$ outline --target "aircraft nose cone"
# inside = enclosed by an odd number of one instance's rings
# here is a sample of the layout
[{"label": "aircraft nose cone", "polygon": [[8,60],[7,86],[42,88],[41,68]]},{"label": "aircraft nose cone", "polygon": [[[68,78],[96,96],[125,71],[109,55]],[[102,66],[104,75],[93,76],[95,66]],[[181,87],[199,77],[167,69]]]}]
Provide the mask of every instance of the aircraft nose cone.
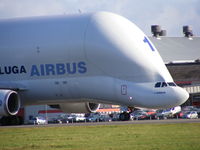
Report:
[{"label": "aircraft nose cone", "polygon": [[189,93],[184,89],[180,87],[178,87],[176,91],[177,101],[178,104],[179,102],[179,106],[180,105],[187,101],[189,97]]}]

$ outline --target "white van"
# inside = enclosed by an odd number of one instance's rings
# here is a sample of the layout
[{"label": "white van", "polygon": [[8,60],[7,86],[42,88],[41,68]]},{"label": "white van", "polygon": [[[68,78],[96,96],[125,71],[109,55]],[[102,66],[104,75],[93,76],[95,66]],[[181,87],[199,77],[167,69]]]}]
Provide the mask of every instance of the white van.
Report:
[{"label": "white van", "polygon": [[47,120],[43,117],[39,116],[34,118],[33,117],[30,121],[29,119],[29,124],[39,124],[37,125],[44,124],[48,124]]},{"label": "white van", "polygon": [[165,119],[173,117],[173,115],[177,114],[177,113],[181,112],[181,107],[179,106],[177,106],[175,107],[163,110],[159,110],[157,111],[156,118],[161,119]]}]

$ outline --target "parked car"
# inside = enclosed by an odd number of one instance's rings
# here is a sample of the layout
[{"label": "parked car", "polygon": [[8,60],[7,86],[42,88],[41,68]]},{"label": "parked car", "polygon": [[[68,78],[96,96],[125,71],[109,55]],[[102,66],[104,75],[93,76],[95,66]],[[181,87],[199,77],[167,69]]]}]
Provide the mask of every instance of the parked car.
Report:
[{"label": "parked car", "polygon": [[148,118],[149,119],[156,119],[156,111],[154,110],[145,110],[146,114],[147,112]]},{"label": "parked car", "polygon": [[99,121],[106,122],[111,122],[112,120],[112,118],[108,115],[101,115],[99,119]]},{"label": "parked car", "polygon": [[137,115],[136,113],[132,119],[135,120],[144,120],[149,118],[149,115],[145,112],[138,112]]},{"label": "parked car", "polygon": [[176,114],[180,112],[181,112],[181,106],[175,106],[177,107],[173,107],[171,110],[172,114]]},{"label": "parked car", "polygon": [[183,118],[190,119],[197,119],[198,117],[198,113],[195,111],[188,111],[190,112],[185,112],[183,116]]},{"label": "parked car", "polygon": [[90,122],[99,122],[100,118],[100,116],[94,115],[95,116],[91,116],[87,117],[87,121]]},{"label": "parked car", "polygon": [[119,119],[120,113],[115,113],[111,114],[112,121],[119,121]]},{"label": "parked car", "polygon": [[133,112],[130,114],[130,120],[136,120],[138,117],[139,116],[142,114],[146,113],[145,112],[141,110],[137,110]]},{"label": "parked car", "polygon": [[100,114],[96,113],[91,113],[90,115],[86,117],[86,121],[89,122],[98,122],[100,118]]},{"label": "parked car", "polygon": [[79,115],[75,117],[75,121],[78,122],[85,122],[86,121],[86,117]]},{"label": "parked car", "polygon": [[75,122],[76,115],[72,114],[68,114],[66,118],[68,123],[72,123]]},{"label": "parked car", "polygon": [[170,117],[171,113],[168,111],[164,110],[160,109],[162,110],[157,110],[155,118],[156,117],[158,119],[166,119]]},{"label": "parked car", "polygon": [[161,110],[157,110],[156,117],[158,119],[163,119],[172,118],[177,114],[181,112],[181,108],[182,107],[178,106],[176,107],[175,107],[167,109]]},{"label": "parked car", "polygon": [[182,112],[177,113],[176,117],[181,118],[183,118],[184,112],[185,111],[180,111]]},{"label": "parked car", "polygon": [[47,124],[48,123],[46,119],[40,116],[33,118],[30,120],[29,119],[29,124],[39,124],[37,125],[43,124]]}]

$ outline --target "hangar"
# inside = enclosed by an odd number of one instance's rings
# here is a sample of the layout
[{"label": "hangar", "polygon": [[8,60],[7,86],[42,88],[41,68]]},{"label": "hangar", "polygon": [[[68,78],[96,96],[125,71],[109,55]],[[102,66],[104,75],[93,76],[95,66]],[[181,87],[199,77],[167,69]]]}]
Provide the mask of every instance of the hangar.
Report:
[{"label": "hangar", "polygon": [[[185,89],[190,93],[190,97],[187,102],[182,105],[187,105],[200,106],[200,37],[194,36],[193,36],[191,28],[192,27],[186,26],[183,27],[183,32],[185,36],[181,37],[173,37],[159,36],[159,32],[155,33],[152,29],[153,37],[149,37],[150,39],[158,50],[174,80],[177,84]],[[186,27],[190,30],[187,32],[185,31]],[[159,26],[155,26],[161,31]]]}]

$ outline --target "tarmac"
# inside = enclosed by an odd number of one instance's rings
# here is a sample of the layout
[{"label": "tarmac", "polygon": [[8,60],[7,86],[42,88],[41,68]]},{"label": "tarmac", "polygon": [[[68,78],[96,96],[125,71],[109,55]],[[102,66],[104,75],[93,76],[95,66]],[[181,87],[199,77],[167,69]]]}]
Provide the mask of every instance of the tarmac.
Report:
[{"label": "tarmac", "polygon": [[54,124],[38,125],[26,125],[10,126],[0,126],[0,128],[28,128],[33,127],[31,128],[38,127],[55,127],[72,126],[90,126],[107,125],[128,125],[133,124],[131,125],[138,124],[170,124],[187,123],[200,123],[200,118],[198,119],[174,119],[158,120],[142,120],[126,121],[120,121],[104,122],[90,122],[74,123],[70,123],[58,124]]}]

